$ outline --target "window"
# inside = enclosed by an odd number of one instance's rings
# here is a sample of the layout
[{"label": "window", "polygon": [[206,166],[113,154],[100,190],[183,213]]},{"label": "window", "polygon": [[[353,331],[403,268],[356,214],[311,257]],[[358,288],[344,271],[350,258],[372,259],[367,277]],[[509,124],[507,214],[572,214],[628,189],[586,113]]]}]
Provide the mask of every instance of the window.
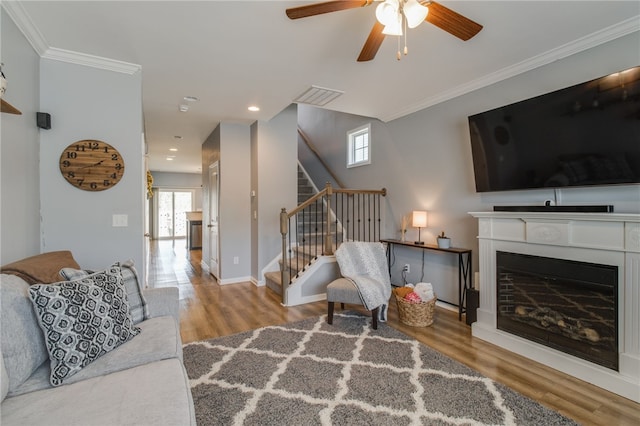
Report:
[{"label": "window", "polygon": [[365,126],[352,130],[347,133],[347,145],[348,143],[347,152],[347,167],[353,167],[370,164],[370,124],[365,125]]}]

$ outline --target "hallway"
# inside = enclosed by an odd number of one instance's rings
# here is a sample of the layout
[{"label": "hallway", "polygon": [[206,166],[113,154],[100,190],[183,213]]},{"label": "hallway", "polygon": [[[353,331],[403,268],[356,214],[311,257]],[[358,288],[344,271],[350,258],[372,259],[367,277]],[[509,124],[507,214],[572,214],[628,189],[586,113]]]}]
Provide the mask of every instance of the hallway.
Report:
[{"label": "hallway", "polygon": [[149,285],[154,287],[179,286],[180,302],[181,335],[184,343],[237,333],[269,325],[282,324],[324,314],[326,313],[326,302],[322,301],[300,306],[286,308],[281,306],[279,297],[265,287],[258,287],[249,282],[220,286],[211,275],[201,270],[201,250],[186,250],[186,240],[153,240],[150,245]]}]

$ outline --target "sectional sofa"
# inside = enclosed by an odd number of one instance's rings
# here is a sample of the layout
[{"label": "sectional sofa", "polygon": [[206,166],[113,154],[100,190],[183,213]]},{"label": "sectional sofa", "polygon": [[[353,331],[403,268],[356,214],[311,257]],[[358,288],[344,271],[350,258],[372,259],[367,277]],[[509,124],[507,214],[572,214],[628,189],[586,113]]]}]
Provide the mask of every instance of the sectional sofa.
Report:
[{"label": "sectional sofa", "polygon": [[51,252],[3,266],[0,274],[1,328],[0,350],[1,390],[0,422],[3,426],[20,425],[195,425],[194,407],[187,377],[182,361],[182,344],[179,329],[179,304],[177,288],[141,289],[134,266],[129,262],[113,264],[103,271],[91,272],[80,269],[70,252]]}]

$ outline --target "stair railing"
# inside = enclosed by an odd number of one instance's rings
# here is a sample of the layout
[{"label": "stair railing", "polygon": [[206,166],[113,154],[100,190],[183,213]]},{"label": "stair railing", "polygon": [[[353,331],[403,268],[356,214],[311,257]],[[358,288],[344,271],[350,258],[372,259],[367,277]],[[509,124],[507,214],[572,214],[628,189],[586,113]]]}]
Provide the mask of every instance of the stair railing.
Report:
[{"label": "stair railing", "polygon": [[[282,261],[280,265],[282,288],[282,303],[287,304],[287,287],[320,255],[332,255],[342,241],[377,241],[381,238],[382,214],[381,196],[386,196],[386,189],[376,190],[364,190],[335,188],[328,182],[325,188],[289,212],[283,207],[280,214],[280,230],[282,237]],[[293,270],[295,275],[291,276]]]}]

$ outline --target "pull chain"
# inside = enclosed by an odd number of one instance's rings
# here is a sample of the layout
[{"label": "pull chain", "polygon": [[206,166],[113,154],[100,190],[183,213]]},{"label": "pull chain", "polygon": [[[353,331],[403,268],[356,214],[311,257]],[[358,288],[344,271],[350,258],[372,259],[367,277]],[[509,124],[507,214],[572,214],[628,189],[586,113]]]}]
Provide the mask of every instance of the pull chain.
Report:
[{"label": "pull chain", "polygon": [[408,35],[407,26],[407,22],[406,18],[403,18],[404,28],[404,39],[405,43],[404,48],[404,55],[407,55],[408,53],[407,40],[407,33]]}]

